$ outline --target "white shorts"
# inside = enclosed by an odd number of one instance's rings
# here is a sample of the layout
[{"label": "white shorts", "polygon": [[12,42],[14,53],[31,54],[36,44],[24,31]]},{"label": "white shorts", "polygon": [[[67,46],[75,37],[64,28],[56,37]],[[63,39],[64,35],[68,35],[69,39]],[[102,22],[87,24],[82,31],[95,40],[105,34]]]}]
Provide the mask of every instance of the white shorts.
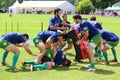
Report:
[{"label": "white shorts", "polygon": [[97,46],[95,43],[89,42],[91,43],[87,43],[94,48]]},{"label": "white shorts", "polygon": [[105,46],[109,48],[112,48],[112,46],[106,43]]}]

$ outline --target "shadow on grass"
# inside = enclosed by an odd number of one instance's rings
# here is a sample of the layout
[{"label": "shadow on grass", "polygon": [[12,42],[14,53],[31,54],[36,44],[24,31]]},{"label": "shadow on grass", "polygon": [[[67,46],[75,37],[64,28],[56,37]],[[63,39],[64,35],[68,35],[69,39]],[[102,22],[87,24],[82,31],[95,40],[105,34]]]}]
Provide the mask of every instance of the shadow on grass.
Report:
[{"label": "shadow on grass", "polygon": [[111,75],[115,73],[116,72],[114,72],[110,70],[100,69],[98,69],[94,72],[97,74],[107,75]]},{"label": "shadow on grass", "polygon": [[115,64],[111,64],[108,66],[115,67],[120,67],[120,63],[113,63]]},{"label": "shadow on grass", "polygon": [[59,71],[63,71],[76,70],[80,70],[77,68],[73,68],[60,66],[58,66],[54,68],[55,70]]},{"label": "shadow on grass", "polygon": [[30,69],[28,69],[25,67],[21,67],[21,72],[30,72]]},{"label": "shadow on grass", "polygon": [[[93,72],[95,73],[98,74],[107,75],[111,75],[116,73],[110,70],[100,69],[96,69],[97,70]],[[84,67],[81,67],[80,70],[82,71],[86,71],[88,69]]]}]

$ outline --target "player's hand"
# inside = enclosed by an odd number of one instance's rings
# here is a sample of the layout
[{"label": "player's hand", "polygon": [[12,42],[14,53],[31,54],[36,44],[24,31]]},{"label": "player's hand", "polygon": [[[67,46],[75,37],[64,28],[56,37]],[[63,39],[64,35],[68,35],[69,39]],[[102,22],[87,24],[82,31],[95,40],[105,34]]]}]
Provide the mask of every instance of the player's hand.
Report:
[{"label": "player's hand", "polygon": [[33,56],[39,56],[36,54],[30,54]]},{"label": "player's hand", "polygon": [[78,46],[81,42],[82,41],[77,41],[76,43]]},{"label": "player's hand", "polygon": [[65,30],[65,27],[61,27],[60,30]]},{"label": "player's hand", "polygon": [[77,34],[77,38],[81,39],[80,38],[81,34],[79,34],[81,33]]}]

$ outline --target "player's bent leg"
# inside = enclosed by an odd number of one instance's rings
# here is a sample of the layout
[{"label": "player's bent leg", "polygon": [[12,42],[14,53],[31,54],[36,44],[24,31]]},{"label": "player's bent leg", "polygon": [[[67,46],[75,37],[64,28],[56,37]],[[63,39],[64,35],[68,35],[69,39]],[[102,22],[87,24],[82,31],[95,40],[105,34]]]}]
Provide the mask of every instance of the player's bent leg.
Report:
[{"label": "player's bent leg", "polygon": [[115,48],[111,48],[114,58],[115,59],[110,60],[110,62],[118,62],[116,53],[116,49]]},{"label": "player's bent leg", "polygon": [[33,65],[33,63],[30,67],[30,71],[33,71],[35,69],[44,69],[44,70],[48,69],[48,65],[46,64],[39,64],[35,65],[37,64]]},{"label": "player's bent leg", "polygon": [[103,55],[105,59],[105,62],[102,64],[109,64],[108,56],[106,51],[110,48],[106,46],[104,46],[103,50],[102,48]]},{"label": "player's bent leg", "polygon": [[23,61],[20,63],[24,66],[27,64],[35,64],[35,61],[33,60],[29,61]]},{"label": "player's bent leg", "polygon": [[4,61],[6,60],[8,53],[8,51],[4,51],[3,53],[2,60],[2,64],[1,62],[2,66],[6,66],[9,67],[11,66]]},{"label": "player's bent leg", "polygon": [[45,63],[48,67],[48,69],[52,69],[53,65],[53,63],[51,62],[45,62]]},{"label": "player's bent leg", "polygon": [[90,61],[90,68],[95,68],[94,61],[94,54],[93,56],[92,52],[94,48],[94,47],[89,44],[88,43],[86,51],[89,57]]},{"label": "player's bent leg", "polygon": [[10,71],[19,71],[19,69],[15,68],[17,61],[19,57],[20,51],[19,50],[15,45],[11,44],[4,49],[6,50],[14,53],[12,65],[10,69]]},{"label": "player's bent leg", "polygon": [[39,63],[45,54],[46,52],[46,48],[44,44],[43,43],[39,43],[37,46],[38,48],[41,52],[38,56],[35,61],[37,63]]}]

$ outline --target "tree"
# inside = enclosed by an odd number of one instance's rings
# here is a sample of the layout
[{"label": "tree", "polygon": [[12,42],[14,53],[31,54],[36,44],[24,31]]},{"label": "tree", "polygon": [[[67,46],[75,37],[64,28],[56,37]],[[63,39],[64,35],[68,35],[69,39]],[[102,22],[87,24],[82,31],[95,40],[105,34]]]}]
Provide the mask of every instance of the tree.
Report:
[{"label": "tree", "polygon": [[94,7],[91,1],[89,0],[81,0],[76,8],[76,11],[77,13],[88,14],[95,9],[94,8]]}]

